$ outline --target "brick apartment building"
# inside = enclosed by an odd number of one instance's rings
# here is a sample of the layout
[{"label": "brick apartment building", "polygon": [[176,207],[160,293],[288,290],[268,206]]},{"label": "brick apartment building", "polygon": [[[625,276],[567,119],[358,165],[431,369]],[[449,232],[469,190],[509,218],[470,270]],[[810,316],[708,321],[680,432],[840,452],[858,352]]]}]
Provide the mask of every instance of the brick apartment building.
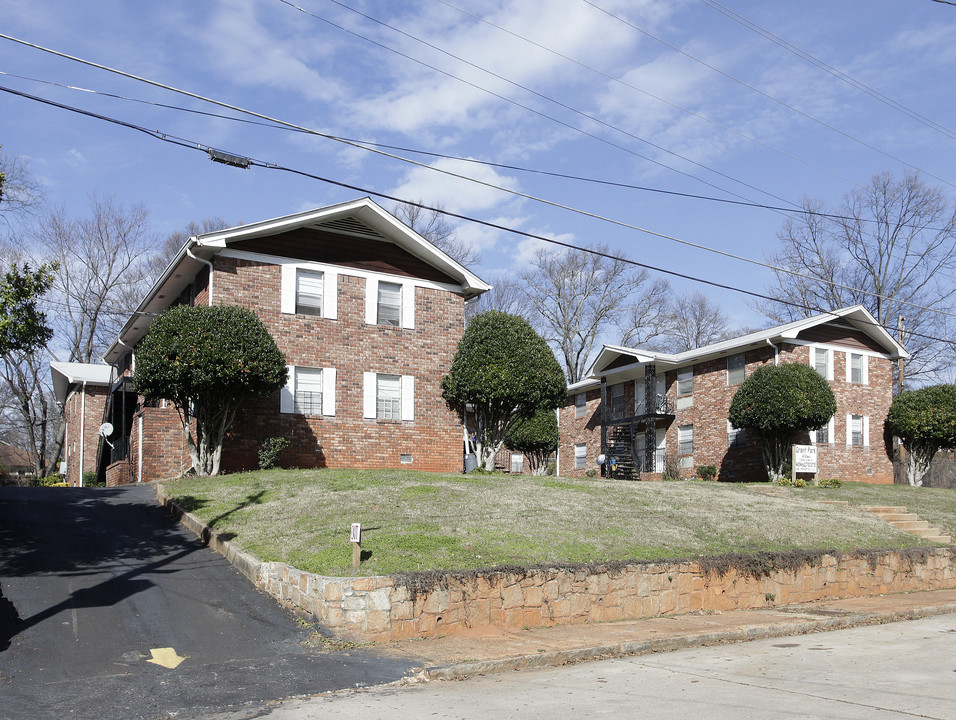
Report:
[{"label": "brick apartment building", "polygon": [[731,401],[740,384],[756,367],[772,363],[797,362],[809,364],[828,379],[837,401],[837,411],[826,427],[794,439],[798,443],[818,445],[818,476],[879,483],[893,483],[891,440],[884,436],[884,423],[892,402],[893,365],[908,354],[860,305],[808,318],[687,352],[670,354],[634,348],[605,346],[584,380],[569,387],[568,403],[560,410],[559,473],[576,476],[598,468],[598,456],[615,457],[617,476],[659,480],[665,473],[691,477],[700,465],[715,465],[721,481],[760,481],[766,479],[758,443],[730,426],[727,417]]},{"label": "brick apartment building", "polygon": [[102,364],[51,362],[51,372],[56,403],[63,409],[65,420],[64,453],[65,461],[61,465],[61,473],[68,484],[75,487],[81,486],[84,473],[97,471],[99,459],[99,448],[101,441],[99,430],[104,421],[104,412],[114,376],[114,367]]},{"label": "brick apartment building", "polygon": [[[280,460],[285,467],[403,467],[435,471],[461,471],[463,427],[441,398],[439,382],[448,369],[464,328],[464,303],[491,287],[367,198],[190,238],[137,308],[103,358],[116,369],[100,421],[109,420],[114,432],[99,445],[99,467],[110,485],[177,477],[191,466],[176,409],[163,403],[146,408],[132,389],[136,346],[157,314],[176,304],[230,304],[252,309],[265,324],[285,356],[290,370],[288,385],[282,391],[242,408],[224,441],[221,469],[225,472],[257,468],[259,443],[267,437],[284,436],[292,442]],[[67,454],[67,474],[71,476],[79,460],[75,452]],[[66,403],[67,423],[74,423],[75,404]]]}]

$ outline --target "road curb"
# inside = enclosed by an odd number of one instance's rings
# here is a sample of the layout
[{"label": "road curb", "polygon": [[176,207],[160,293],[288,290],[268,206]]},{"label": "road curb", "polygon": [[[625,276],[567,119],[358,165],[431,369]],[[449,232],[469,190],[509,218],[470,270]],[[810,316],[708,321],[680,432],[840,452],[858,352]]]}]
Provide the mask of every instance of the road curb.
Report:
[{"label": "road curb", "polygon": [[614,658],[640,656],[701,647],[748,642],[755,640],[801,635],[917,619],[956,612],[956,604],[945,604],[888,612],[858,613],[841,617],[778,624],[748,626],[731,630],[641,641],[627,641],[613,645],[605,645],[515,656],[499,659],[463,662],[425,668],[417,674],[421,680],[457,679],[518,670],[560,666],[580,662]]}]

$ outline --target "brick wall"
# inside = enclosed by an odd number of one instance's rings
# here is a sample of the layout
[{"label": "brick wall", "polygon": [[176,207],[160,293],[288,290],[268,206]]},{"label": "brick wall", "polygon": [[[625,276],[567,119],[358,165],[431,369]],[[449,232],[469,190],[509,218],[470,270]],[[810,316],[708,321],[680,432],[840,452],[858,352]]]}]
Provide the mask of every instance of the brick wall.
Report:
[{"label": "brick wall", "polygon": [[[247,403],[239,412],[224,442],[221,469],[227,472],[258,468],[258,447],[264,437],[285,436],[292,444],[279,460],[283,467],[348,467],[367,468],[404,467],[429,471],[458,472],[462,467],[462,432],[459,420],[441,398],[440,381],[449,368],[464,327],[464,299],[450,291],[428,287],[415,287],[415,329],[365,324],[366,279],[342,271],[338,274],[337,319],[280,313],[281,267],[246,259],[219,257],[214,259],[213,294],[214,302],[248,307],[262,319],[290,365],[336,369],[335,416],[280,413],[280,393]],[[175,411],[163,412],[148,408],[143,410],[145,443],[143,481],[174,476],[189,463]],[[414,421],[386,421],[363,418],[363,372],[375,372],[414,376]],[[197,302],[206,297],[205,284],[198,289]],[[138,438],[132,438],[131,458],[137,449]]]},{"label": "brick wall", "polygon": [[[87,384],[85,388],[81,385],[75,387],[66,401],[64,411],[64,421],[66,425],[66,442],[65,455],[67,466],[65,481],[71,486],[76,487],[80,486],[83,473],[97,470],[97,454],[99,439],[98,430],[103,421],[105,405],[108,392],[108,387]],[[80,467],[81,455],[83,467]]]},{"label": "brick wall", "polygon": [[[753,482],[767,479],[758,446],[751,437],[740,447],[728,447],[727,413],[739,385],[728,385],[726,357],[698,363],[694,366],[693,393],[677,396],[677,369],[665,373],[666,394],[675,411],[674,420],[658,420],[657,428],[666,427],[666,451],[679,464],[682,477],[692,476],[699,465],[716,465],[720,480]],[[891,452],[883,427],[892,399],[892,361],[874,356],[868,358],[868,381],[865,385],[846,382],[846,353],[839,350],[833,353],[833,379],[830,384],[837,402],[832,443],[818,445],[818,478],[834,477],[846,480],[882,483],[893,483]],[[587,417],[575,420],[574,396],[569,396],[568,403],[561,411],[561,473],[580,476],[586,470],[574,470],[574,443],[587,442],[588,458],[587,469],[596,468],[594,460],[600,452],[601,421],[600,388],[587,391]],[[869,446],[851,446],[847,444],[847,413],[869,417]],[[778,349],[778,362],[810,363],[811,346],[783,343]],[[745,353],[747,376],[760,366],[774,362],[774,349],[767,347]],[[681,455],[678,451],[678,427],[693,425],[693,455]],[[625,405],[629,409],[634,407],[634,380],[624,382]],[[809,433],[794,438],[796,443],[809,444]],[[656,479],[660,476],[645,474],[645,479]]]}]

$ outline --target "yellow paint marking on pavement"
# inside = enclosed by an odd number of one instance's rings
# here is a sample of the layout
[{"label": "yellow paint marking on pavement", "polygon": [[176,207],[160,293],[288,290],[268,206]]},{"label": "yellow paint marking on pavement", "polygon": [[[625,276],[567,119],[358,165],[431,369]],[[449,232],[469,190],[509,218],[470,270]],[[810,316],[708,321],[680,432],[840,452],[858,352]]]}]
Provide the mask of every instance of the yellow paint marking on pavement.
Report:
[{"label": "yellow paint marking on pavement", "polygon": [[147,662],[153,663],[170,669],[174,669],[187,658],[178,656],[174,648],[157,648],[151,649],[152,659],[148,659]]}]

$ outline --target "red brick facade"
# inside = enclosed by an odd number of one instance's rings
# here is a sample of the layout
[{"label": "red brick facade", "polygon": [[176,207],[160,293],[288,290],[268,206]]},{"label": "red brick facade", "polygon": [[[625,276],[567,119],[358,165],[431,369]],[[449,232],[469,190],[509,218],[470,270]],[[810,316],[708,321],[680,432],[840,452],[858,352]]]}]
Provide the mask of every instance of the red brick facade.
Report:
[{"label": "red brick facade", "polygon": [[97,471],[99,437],[98,430],[103,422],[104,408],[109,391],[108,387],[89,384],[75,386],[68,396],[64,405],[65,439],[64,455],[66,459],[66,471],[64,479],[72,488],[81,486],[84,473]]},{"label": "red brick facade", "polygon": [[[763,364],[791,362],[812,363],[815,349],[826,353],[828,380],[837,402],[837,412],[823,436],[806,433],[793,439],[796,443],[818,445],[818,477],[881,483],[893,483],[891,439],[884,437],[884,422],[891,404],[894,359],[872,350],[872,342],[859,342],[860,333],[850,334],[845,344],[834,338],[829,342],[785,342],[744,350],[744,376]],[[693,476],[700,465],[716,465],[718,479],[732,481],[759,481],[767,479],[756,440],[745,436],[734,442],[727,420],[730,404],[740,384],[731,384],[727,358],[741,353],[730,349],[718,355],[665,370],[662,374],[670,413],[656,419],[657,429],[664,434],[664,466],[653,467],[656,472],[641,472],[642,479],[661,479],[664,470],[682,477]],[[560,472],[569,476],[600,470],[596,460],[602,452],[601,382],[581,383],[561,410]],[[644,377],[619,380],[613,368],[604,370],[608,396],[623,389],[623,408],[635,408],[635,387],[644,385]],[[678,372],[693,369],[689,392],[678,393]],[[692,428],[692,448],[679,443],[679,428]],[[575,445],[586,448],[584,467],[575,467]],[[854,376],[847,368],[849,355],[856,355],[857,371]],[[585,394],[583,412],[575,405],[579,394]],[[638,422],[634,434],[643,434],[645,424]]]}]

